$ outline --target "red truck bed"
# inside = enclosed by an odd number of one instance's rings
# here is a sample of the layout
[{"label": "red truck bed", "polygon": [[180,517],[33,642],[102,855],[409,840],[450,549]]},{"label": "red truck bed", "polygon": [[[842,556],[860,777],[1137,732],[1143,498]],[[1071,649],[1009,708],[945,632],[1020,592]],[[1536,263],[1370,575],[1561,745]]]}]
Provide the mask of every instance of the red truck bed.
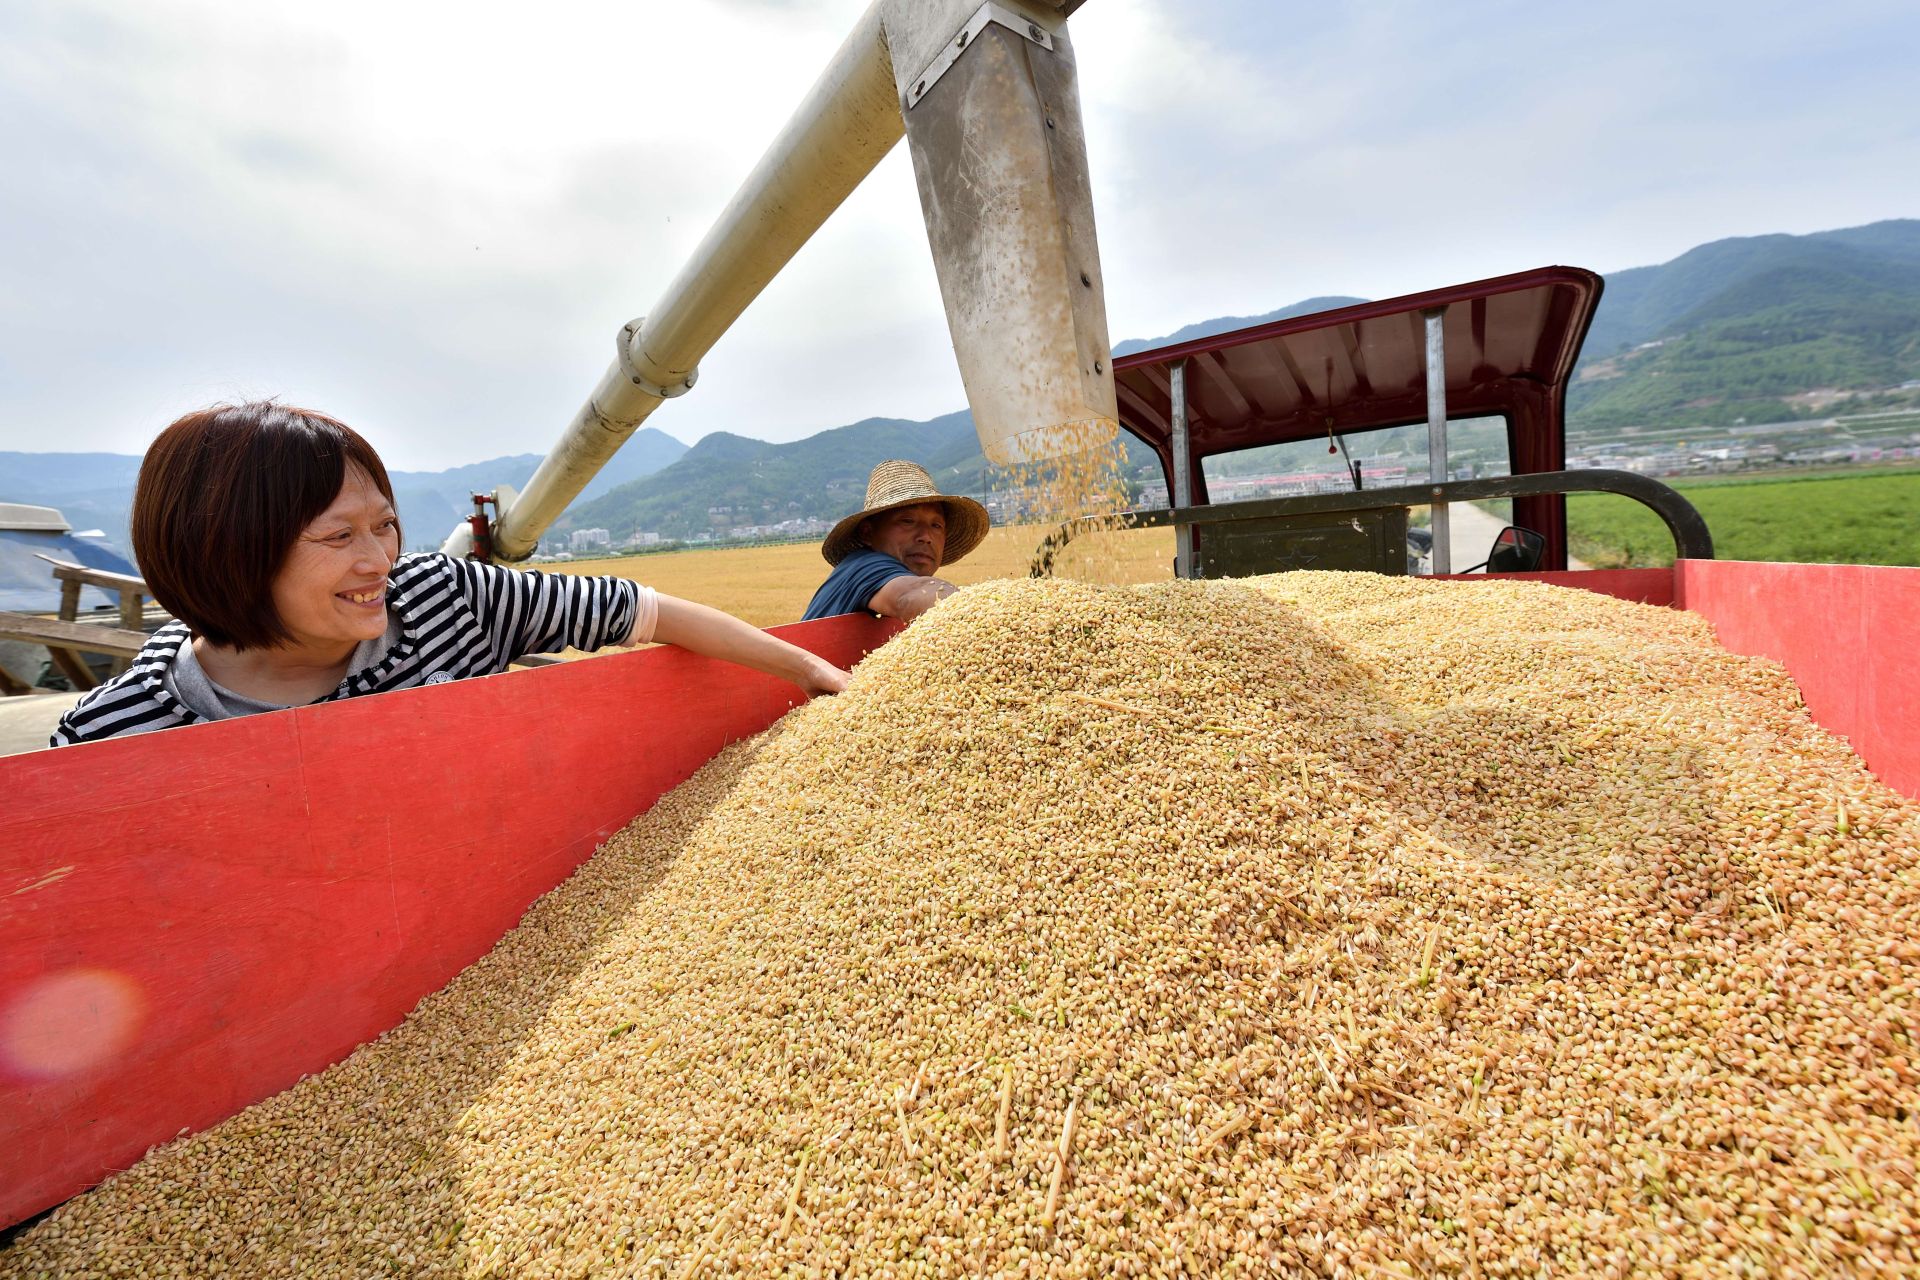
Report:
[{"label": "red truck bed", "polygon": [[[0,1227],[18,1221],[89,1187],[158,1143],[211,1124],[324,1068],[400,1021],[415,1003],[487,951],[534,899],[564,879],[597,846],[731,742],[764,729],[795,701],[792,686],[669,648],[636,653],[0,760],[0,1152]],[[1920,632],[1920,568],[1681,561],[1675,568],[1515,575],[1693,611],[1712,621],[1727,648],[1784,662],[1820,723],[1846,738],[1886,783],[1920,796],[1920,668],[1909,652]],[[779,628],[780,635],[850,665],[896,630],[863,615]]]}]

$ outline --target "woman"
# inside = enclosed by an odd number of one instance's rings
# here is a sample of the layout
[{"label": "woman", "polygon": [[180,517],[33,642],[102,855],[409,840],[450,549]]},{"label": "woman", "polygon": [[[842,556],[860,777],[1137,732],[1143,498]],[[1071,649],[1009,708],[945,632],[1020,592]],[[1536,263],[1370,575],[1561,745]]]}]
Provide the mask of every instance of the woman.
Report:
[{"label": "woman", "polygon": [[149,449],[139,474],[131,520],[135,555],[155,599],[178,619],[157,631],[125,673],[93,691],[60,720],[51,745],[60,746],[499,672],[523,654],[660,641],[789,679],[811,694],[839,692],[848,680],[844,670],[721,612],[617,578],[544,575],[429,554],[400,555],[401,533],[386,468],[368,443],[342,422],[308,410],[258,402],[191,413],[169,426]]}]

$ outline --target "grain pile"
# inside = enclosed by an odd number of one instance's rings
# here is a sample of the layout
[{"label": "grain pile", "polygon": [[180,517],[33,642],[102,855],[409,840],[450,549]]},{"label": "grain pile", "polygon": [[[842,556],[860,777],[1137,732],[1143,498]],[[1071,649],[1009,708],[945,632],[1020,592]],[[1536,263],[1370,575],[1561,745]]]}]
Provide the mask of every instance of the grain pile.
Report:
[{"label": "grain pile", "polygon": [[1845,747],[1811,725],[1779,669],[1718,651],[1698,619],[1554,588],[1305,574],[1122,590],[1022,581],[967,589],[866,662],[849,691],[732,750],[615,839],[499,946],[393,1032],[331,1071],[154,1156],[29,1232],[0,1261],[0,1274],[455,1275],[935,1274],[1460,1276],[1914,1274],[1920,1228],[1916,978],[1920,973],[1920,807],[1879,786]]}]

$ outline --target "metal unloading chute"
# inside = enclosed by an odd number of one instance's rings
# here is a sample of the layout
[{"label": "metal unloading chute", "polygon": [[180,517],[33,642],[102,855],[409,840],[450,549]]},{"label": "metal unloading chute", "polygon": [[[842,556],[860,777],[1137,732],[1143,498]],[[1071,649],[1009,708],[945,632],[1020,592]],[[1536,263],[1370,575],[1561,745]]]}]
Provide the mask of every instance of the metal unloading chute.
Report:
[{"label": "metal unloading chute", "polygon": [[[497,490],[490,550],[501,560],[524,560],[546,528],[658,405],[695,387],[700,359],[903,134],[907,137],[960,372],[985,454],[1000,465],[1028,461],[1086,446],[1116,430],[1115,396],[1074,60],[1065,20],[1081,0],[875,0],[686,265],[648,315],[621,328],[610,367],[520,494]],[[442,548],[452,555],[474,550],[472,530],[463,522]]]}]

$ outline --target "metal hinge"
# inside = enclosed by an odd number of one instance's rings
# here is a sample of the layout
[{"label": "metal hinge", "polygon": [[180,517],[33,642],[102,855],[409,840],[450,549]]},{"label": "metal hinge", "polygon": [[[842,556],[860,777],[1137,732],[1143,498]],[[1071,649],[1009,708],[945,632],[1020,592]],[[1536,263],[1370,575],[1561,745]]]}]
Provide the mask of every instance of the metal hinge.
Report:
[{"label": "metal hinge", "polygon": [[1029,17],[993,0],[988,0],[972,15],[961,29],[930,62],[906,94],[906,109],[911,110],[955,63],[960,56],[990,24],[998,24],[1036,45],[1053,52],[1055,41],[1051,32]]},{"label": "metal hinge", "polygon": [[683,380],[668,385],[656,384],[642,374],[633,360],[633,347],[639,340],[646,319],[642,315],[622,327],[616,341],[619,366],[629,382],[647,394],[663,399],[679,397],[692,389],[698,378],[697,368],[689,372]]}]

